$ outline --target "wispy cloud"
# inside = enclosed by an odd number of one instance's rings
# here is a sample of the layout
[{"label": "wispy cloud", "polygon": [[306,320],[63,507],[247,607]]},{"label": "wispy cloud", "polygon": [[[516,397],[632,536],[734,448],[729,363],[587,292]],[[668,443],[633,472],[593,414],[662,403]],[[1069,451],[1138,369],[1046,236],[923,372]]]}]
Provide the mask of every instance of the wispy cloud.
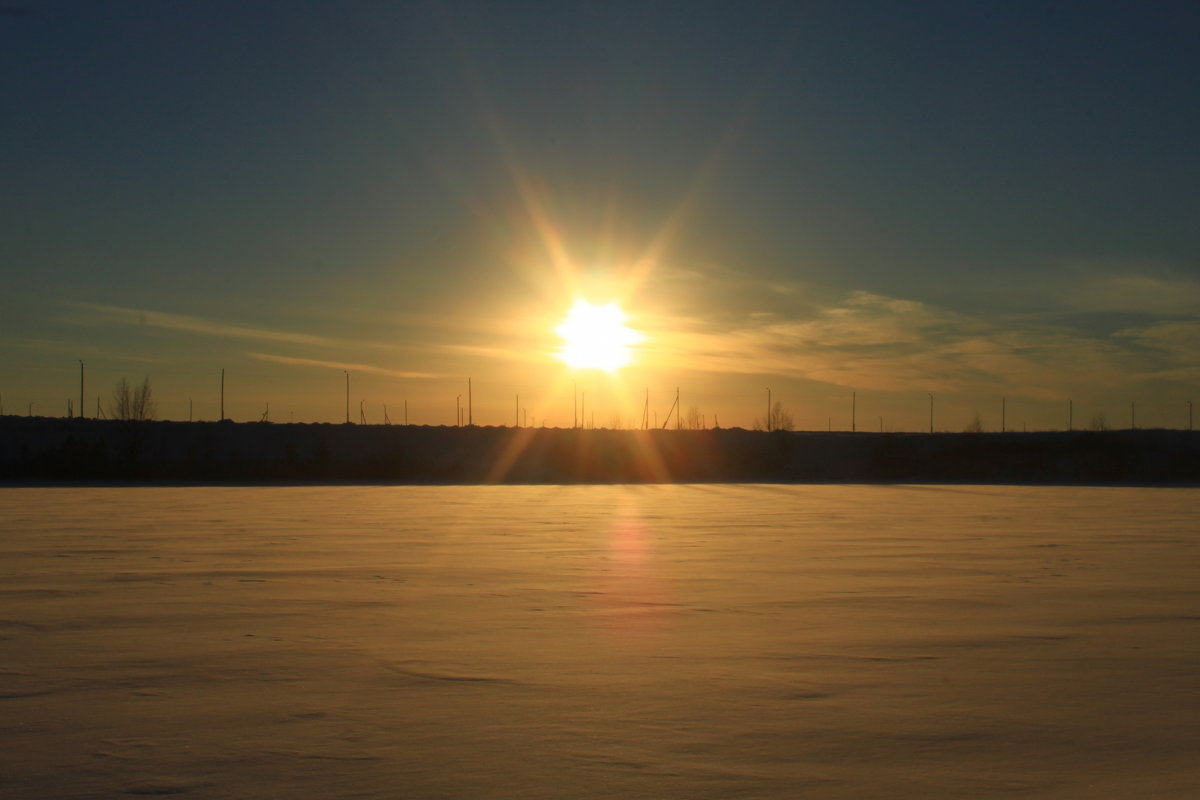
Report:
[{"label": "wispy cloud", "polygon": [[[396,352],[411,349],[417,345],[408,346],[391,341],[354,339],[245,325],[218,319],[150,310],[112,306],[84,302],[68,301],[67,305],[85,312],[68,319],[72,323],[86,325],[113,325],[135,327],[150,327],[199,335],[252,342],[266,342],[332,350]],[[478,315],[470,316],[469,321],[459,324],[445,315],[427,314],[401,314],[396,317],[402,325],[423,331],[422,339],[435,331],[450,331],[459,336],[465,332],[488,337],[509,334],[510,322],[490,320]],[[504,357],[517,358],[515,350]],[[423,342],[418,347],[426,349],[430,346]],[[461,347],[462,352],[470,351],[470,347]],[[475,348],[481,352],[489,348]]]},{"label": "wispy cloud", "polygon": [[381,375],[389,377],[404,379],[428,379],[444,377],[440,374],[399,370],[367,364],[333,361],[285,356],[276,354],[250,352],[245,355],[251,358],[262,361],[290,365],[324,368]]},{"label": "wispy cloud", "polygon": [[1142,370],[1144,375],[1151,378],[1195,383],[1200,381],[1200,320],[1158,323],[1136,328],[1129,328],[1118,332],[1117,336],[1141,348],[1143,352]]},{"label": "wispy cloud", "polygon": [[963,314],[916,301],[856,291],[829,305],[793,316],[778,313],[745,315],[740,321],[717,330],[710,319],[662,318],[656,321],[661,363],[686,364],[695,369],[714,372],[793,376],[846,387],[884,391],[1000,391],[1047,399],[1060,396],[1075,385],[1120,386],[1155,376],[1186,380],[1200,353],[1200,322],[1170,323],[1100,335],[1074,328],[1051,317],[1041,319]]},{"label": "wispy cloud", "polygon": [[455,344],[443,344],[435,347],[440,351],[462,355],[477,356],[495,360],[499,360],[530,363],[544,363],[553,356],[546,352],[532,350],[526,351],[510,348],[491,346]]},{"label": "wispy cloud", "polygon": [[1069,282],[1060,288],[1061,302],[1068,308],[1088,312],[1120,312],[1159,315],[1179,315],[1194,316],[1200,308],[1200,280],[1194,277],[1166,274],[1160,268],[1130,268],[1083,272],[1079,270],[1070,271]]},{"label": "wispy cloud", "polygon": [[[1001,393],[1046,399],[1060,398],[1081,388],[1126,388],[1147,380],[1194,384],[1200,377],[1200,288],[1190,279],[1140,276],[1113,272],[1083,286],[1070,303],[1056,293],[1039,312],[1018,314],[992,310],[965,312],[915,300],[862,291],[841,292],[796,281],[756,280],[721,267],[657,270],[630,305],[639,330],[647,335],[639,362],[651,370],[684,369],[718,374],[781,375],[862,390]],[[72,303],[84,315],[74,321],[91,325],[146,326],[281,347],[258,347],[249,356],[260,361],[337,370],[343,369],[417,381],[460,373],[459,358],[535,365],[553,363],[552,320],[537,313],[477,315],[476,326],[487,333],[450,326],[439,336],[426,329],[411,371],[378,365],[395,359],[369,356],[376,364],[345,360],[346,354],[391,353],[412,349],[391,342],[363,341],[238,324],[210,318],[86,303]],[[433,364],[448,372],[422,371]],[[443,362],[429,361],[434,352]]]},{"label": "wispy cloud", "polygon": [[317,335],[250,327],[207,318],[141,309],[135,309],[71,301],[68,305],[90,312],[88,316],[74,320],[83,324],[113,324],[133,326],[145,326],[225,338],[277,342],[312,346],[333,347],[350,344],[360,344]]}]

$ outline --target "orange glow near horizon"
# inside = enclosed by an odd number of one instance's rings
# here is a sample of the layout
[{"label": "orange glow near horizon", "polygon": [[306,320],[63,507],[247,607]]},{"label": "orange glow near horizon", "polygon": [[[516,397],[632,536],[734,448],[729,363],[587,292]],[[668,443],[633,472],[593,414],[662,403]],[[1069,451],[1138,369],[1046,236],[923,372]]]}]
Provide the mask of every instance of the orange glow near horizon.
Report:
[{"label": "orange glow near horizon", "polygon": [[569,366],[579,369],[598,369],[611,372],[629,364],[633,358],[631,348],[643,339],[642,335],[625,326],[626,315],[616,303],[597,305],[582,299],[576,301],[561,324],[556,329],[556,333],[563,339],[563,345],[556,355]]}]

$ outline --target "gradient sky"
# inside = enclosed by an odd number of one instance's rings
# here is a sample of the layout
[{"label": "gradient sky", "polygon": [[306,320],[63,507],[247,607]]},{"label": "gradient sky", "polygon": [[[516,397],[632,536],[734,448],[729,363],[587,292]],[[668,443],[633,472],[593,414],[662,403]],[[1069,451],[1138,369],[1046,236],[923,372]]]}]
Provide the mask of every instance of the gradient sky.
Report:
[{"label": "gradient sky", "polygon": [[[576,388],[598,426],[640,423],[646,390],[661,423],[675,395],[721,426],[750,426],[765,407],[767,386],[804,428],[849,428],[852,393],[857,393],[858,429],[927,429],[929,393],[935,394],[938,429],[960,430],[976,415],[996,429],[1004,396],[1009,428],[1065,427],[1069,397],[1078,428],[1099,414],[1124,427],[1136,402],[1139,425],[1186,426],[1188,400],[1200,400],[1200,12],[1196,3],[583,3],[193,2],[13,3],[0,10],[0,187],[0,390],[5,413],[63,414],[78,391],[79,358],[87,363],[87,415],[120,377],[150,377],[165,418],[217,418],[220,369],[227,369],[227,416],[341,422],[349,370],[353,418],[402,420],[449,425],[471,378],[476,424],[513,424],[517,397],[530,424],[570,425]],[[636,363],[617,374],[570,371],[553,357],[555,324],[578,295],[622,303],[645,338]]]}]

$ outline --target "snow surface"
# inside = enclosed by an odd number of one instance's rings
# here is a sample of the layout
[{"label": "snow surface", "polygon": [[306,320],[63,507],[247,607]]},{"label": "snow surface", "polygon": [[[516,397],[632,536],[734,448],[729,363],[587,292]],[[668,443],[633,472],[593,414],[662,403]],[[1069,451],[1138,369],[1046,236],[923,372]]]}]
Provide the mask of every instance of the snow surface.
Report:
[{"label": "snow surface", "polygon": [[1078,487],[652,485],[648,486],[0,488],[0,797],[106,798],[136,796],[327,798],[1194,798],[1200,796],[1200,490]]}]

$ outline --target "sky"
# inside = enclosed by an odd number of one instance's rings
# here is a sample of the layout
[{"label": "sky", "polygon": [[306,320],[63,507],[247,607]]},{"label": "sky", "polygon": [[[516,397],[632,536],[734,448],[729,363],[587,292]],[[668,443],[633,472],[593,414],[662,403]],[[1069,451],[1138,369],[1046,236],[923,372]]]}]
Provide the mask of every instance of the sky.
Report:
[{"label": "sky", "polygon": [[[928,430],[961,430],[977,417],[989,429],[1048,429],[1087,425],[1187,427],[1189,401],[1200,400],[1200,49],[1200,7],[1193,3],[575,2],[8,2],[0,11],[0,277],[0,400],[5,414],[64,415],[79,404],[79,362],[84,361],[86,415],[107,404],[118,379],[150,380],[163,419],[218,419],[225,370],[225,415],[236,420],[359,421],[454,425],[461,404],[475,424],[570,426],[664,424],[674,403],[707,425],[753,427],[771,394],[803,429]],[[639,337],[629,365],[613,373],[563,364],[555,330],[576,299],[619,304]]]}]

